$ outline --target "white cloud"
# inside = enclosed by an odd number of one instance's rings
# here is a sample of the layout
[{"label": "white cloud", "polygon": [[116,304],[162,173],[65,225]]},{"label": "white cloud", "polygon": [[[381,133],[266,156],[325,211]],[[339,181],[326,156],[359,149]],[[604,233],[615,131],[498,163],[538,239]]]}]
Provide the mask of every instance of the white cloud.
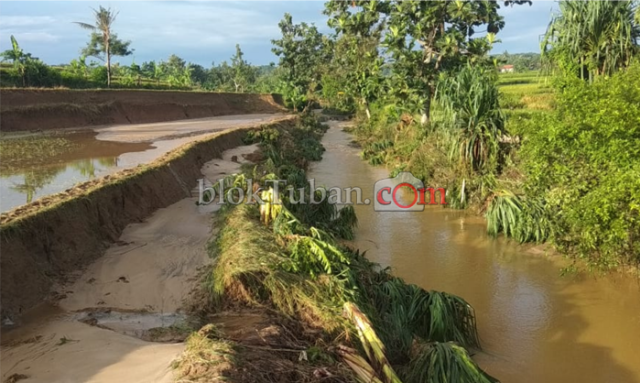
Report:
[{"label": "white cloud", "polygon": [[14,34],[14,35],[18,42],[22,43],[23,42],[51,43],[59,41],[59,36],[46,32],[23,32],[21,33],[19,32]]},{"label": "white cloud", "polygon": [[55,19],[49,16],[3,16],[0,20],[0,27],[17,27],[36,26],[40,26],[54,23]]}]

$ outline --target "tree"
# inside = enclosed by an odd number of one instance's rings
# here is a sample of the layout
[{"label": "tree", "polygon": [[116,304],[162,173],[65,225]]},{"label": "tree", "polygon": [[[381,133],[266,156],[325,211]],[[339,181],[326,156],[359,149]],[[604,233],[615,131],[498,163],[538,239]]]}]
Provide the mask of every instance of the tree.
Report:
[{"label": "tree", "polygon": [[161,65],[158,65],[154,60],[149,62],[143,62],[141,69],[143,76],[150,79],[155,80],[158,85],[163,77],[164,78],[165,74]]},{"label": "tree", "polygon": [[626,67],[631,63],[631,58],[639,52],[638,40],[640,36],[640,12],[637,1],[560,1],[560,13],[555,16],[550,23],[542,43],[543,58],[559,66],[563,70],[577,74],[580,78],[592,80],[595,75],[610,75],[622,67]]},{"label": "tree", "polygon": [[208,83],[207,87],[219,91],[230,91],[234,89],[233,84],[233,70],[225,60],[220,64],[216,66],[214,62],[210,69],[207,83]]},{"label": "tree", "polygon": [[[385,35],[384,44],[393,62],[392,66],[395,83],[393,87],[398,98],[422,109],[424,123],[429,121],[432,101],[435,94],[436,82],[441,72],[454,70],[467,63],[477,64],[490,63],[487,54],[495,40],[495,36],[504,26],[503,18],[497,14],[499,7],[498,2],[485,0],[475,1],[425,1],[413,0],[399,1],[391,1],[389,8],[388,31]],[[486,27],[487,36],[472,38],[479,27]]]},{"label": "tree", "polygon": [[233,81],[236,93],[240,91],[241,92],[248,89],[250,85],[255,83],[256,77],[256,71],[248,62],[243,59],[243,53],[239,45],[236,43],[236,51],[235,55],[231,59],[231,64],[233,72]]},{"label": "tree", "polygon": [[293,106],[296,110],[301,107],[308,107],[313,99],[313,95],[320,81],[321,66],[325,61],[325,52],[324,48],[325,42],[322,35],[314,25],[309,25],[305,23],[293,24],[291,15],[287,13],[279,24],[283,38],[271,41],[274,46],[272,50],[280,59],[279,64],[283,69],[282,81],[283,79],[282,89],[283,95],[286,101]]},{"label": "tree", "polygon": [[541,59],[539,53],[519,53],[511,54],[506,51],[503,53],[493,57],[501,64],[505,64],[514,65],[515,72],[521,72],[533,70],[537,70],[541,69]]},{"label": "tree", "polygon": [[205,84],[208,78],[208,74],[206,69],[202,66],[197,64],[189,63],[188,68],[190,69],[191,81],[193,83],[198,84],[201,86]]},{"label": "tree", "polygon": [[186,87],[191,86],[192,83],[191,74],[192,69],[187,64],[185,60],[174,54],[169,57],[167,62],[162,61],[159,65],[163,74],[171,85]]},{"label": "tree", "polygon": [[1,53],[2,61],[11,61],[14,69],[19,77],[21,78],[22,86],[51,86],[60,85],[60,73],[48,66],[43,62],[29,53],[25,53],[20,47],[14,36],[11,36],[12,48]]},{"label": "tree", "polygon": [[98,10],[93,9],[95,16],[95,24],[90,24],[82,22],[74,22],[83,28],[92,31],[88,45],[82,50],[82,54],[86,56],[92,56],[104,61],[107,69],[107,86],[111,87],[111,56],[127,56],[133,52],[129,48],[131,41],[121,41],[111,29],[116,20],[117,12],[112,11],[111,8],[105,8],[100,6]]},{"label": "tree", "polygon": [[20,47],[17,41],[13,35],[11,37],[12,49],[4,51],[1,55],[4,61],[11,61],[13,65],[14,70],[18,73],[22,80],[22,85],[26,87],[26,78],[27,68],[31,61],[34,60],[29,53],[25,53]]},{"label": "tree", "polygon": [[[436,83],[441,73],[455,70],[468,63],[476,64],[491,63],[487,55],[495,39],[495,35],[504,27],[504,20],[498,13],[498,0],[332,0],[327,3],[327,12],[334,17],[330,22],[339,33],[345,31],[357,37],[376,28],[382,28],[384,37],[382,44],[391,69],[390,86],[392,96],[407,109],[417,109],[422,111],[424,122],[429,121],[432,101],[435,95]],[[505,0],[505,5],[531,3],[529,0]],[[477,32],[487,32],[487,36],[473,37]],[[476,30],[480,28],[487,28],[481,31]]]},{"label": "tree", "polygon": [[[357,103],[363,107],[368,117],[372,117],[368,105],[380,95],[383,80],[382,71],[384,60],[380,55],[378,49],[384,27],[383,14],[388,11],[388,2],[360,0],[351,2],[332,0],[325,4],[325,14],[329,16],[328,25],[335,29],[337,38],[332,50],[334,52],[329,70],[325,75],[325,79],[335,80],[340,90],[336,92],[341,98],[357,100]],[[323,84],[325,98],[331,89]],[[350,12],[349,7],[359,7],[357,12]]]},{"label": "tree", "polygon": [[88,77],[89,71],[89,67],[86,61],[86,56],[82,55],[77,59],[73,59],[65,70],[73,75],[81,77],[85,79]]}]

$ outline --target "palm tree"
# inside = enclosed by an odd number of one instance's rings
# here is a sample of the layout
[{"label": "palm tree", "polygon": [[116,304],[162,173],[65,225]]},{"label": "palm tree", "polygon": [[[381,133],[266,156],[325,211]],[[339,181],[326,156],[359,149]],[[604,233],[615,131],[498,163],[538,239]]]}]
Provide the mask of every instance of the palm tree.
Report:
[{"label": "palm tree", "polygon": [[573,70],[578,69],[580,77],[592,79],[596,75],[610,75],[618,69],[628,66],[633,56],[639,52],[640,24],[638,18],[638,1],[560,1],[560,13],[552,19],[542,42],[542,53],[544,57],[566,69]]},{"label": "palm tree", "polygon": [[74,22],[81,27],[96,33],[100,33],[102,38],[104,49],[103,53],[105,54],[107,71],[107,85],[110,86],[111,82],[111,52],[110,47],[111,31],[111,27],[115,21],[117,16],[117,12],[114,13],[111,9],[100,6],[98,10],[93,9],[95,16],[95,25],[82,22]]}]

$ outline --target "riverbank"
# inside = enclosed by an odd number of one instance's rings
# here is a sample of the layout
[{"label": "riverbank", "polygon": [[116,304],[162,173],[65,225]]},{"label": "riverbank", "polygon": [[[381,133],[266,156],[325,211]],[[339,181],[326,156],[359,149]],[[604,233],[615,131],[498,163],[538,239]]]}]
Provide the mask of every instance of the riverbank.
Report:
[{"label": "riverbank", "polygon": [[[305,169],[324,151],[316,142],[324,128],[306,119],[300,127],[278,132],[268,128],[251,135],[259,143],[265,159],[258,167],[228,178],[228,185],[243,186],[247,177],[262,185],[268,180],[288,180],[281,204],[274,204],[272,189],[268,188],[260,195],[267,204],[226,204],[219,214],[221,231],[209,248],[215,264],[204,284],[204,295],[209,297],[210,305],[200,305],[200,317],[210,318],[211,325],[191,336],[184,355],[176,364],[180,380],[207,381],[224,378],[239,382],[306,381],[320,378],[340,382],[366,381],[415,383],[424,381],[489,382],[495,381],[476,366],[467,350],[479,348],[473,309],[460,297],[437,291],[428,291],[407,283],[366,259],[359,250],[344,245],[342,241],[352,239],[357,220],[352,207],[338,208],[326,199],[315,205],[294,203],[302,198],[309,201],[311,192],[318,196],[322,192],[309,190]],[[265,323],[264,312],[269,314],[271,330],[258,347],[229,335],[213,318],[237,315],[239,309],[261,310],[257,322]],[[269,352],[256,359],[253,352],[255,348]]]},{"label": "riverbank", "polygon": [[5,89],[0,89],[2,101],[0,108],[3,132],[29,131],[34,130],[49,130],[119,124],[137,124],[201,118],[226,115],[257,113],[281,113],[285,111],[282,105],[281,96],[277,95],[176,91],[86,90],[36,89]]},{"label": "riverbank", "polygon": [[[24,312],[43,301],[49,294],[51,288],[62,276],[82,268],[101,256],[109,245],[117,241],[122,231],[128,224],[141,221],[157,210],[191,195],[190,187],[201,177],[200,167],[207,161],[218,156],[225,150],[242,145],[243,139],[251,127],[243,127],[205,136],[171,151],[151,163],[80,184],[67,191],[46,197],[0,216],[0,237],[3,254],[0,265],[2,285],[2,318],[14,321]],[[293,122],[292,118],[286,117],[272,125],[287,125]]]},{"label": "riverbank", "polygon": [[[376,212],[371,205],[359,205],[354,207],[359,220],[352,246],[366,252],[367,258],[391,269],[394,274],[425,289],[446,291],[463,297],[474,307],[483,351],[475,353],[474,358],[483,369],[503,382],[528,383],[574,381],[593,383],[608,381],[635,383],[640,381],[640,367],[636,362],[640,347],[633,339],[640,337],[640,288],[636,277],[622,273],[603,274],[582,271],[561,275],[561,270],[569,266],[572,262],[547,248],[532,244],[520,244],[504,237],[492,238],[486,234],[486,221],[472,212],[428,206],[423,212]],[[375,182],[388,177],[390,169],[371,166],[360,158],[361,149],[353,144],[354,137],[343,131],[346,126],[329,129],[321,141],[327,149],[322,161],[310,165],[309,176],[319,185],[335,187],[362,187],[363,198],[373,198]]]},{"label": "riverbank", "polygon": [[[205,249],[212,230],[211,215],[216,206],[198,206],[197,187],[190,196],[181,195],[179,200],[155,211],[140,222],[128,225],[114,243],[110,245],[102,256],[86,268],[67,274],[67,282],[57,284],[53,301],[30,312],[22,319],[20,327],[8,331],[4,328],[2,336],[2,380],[24,376],[31,382],[161,382],[168,383],[174,381],[171,364],[185,348],[182,341],[195,325],[185,312],[189,310],[189,294],[194,288],[201,268],[211,261]],[[220,157],[204,163],[200,170],[201,177],[213,180],[238,171],[243,164],[249,163],[245,158],[255,151],[255,146],[242,146],[222,151]],[[82,363],[78,363],[78,355],[82,355]]]}]

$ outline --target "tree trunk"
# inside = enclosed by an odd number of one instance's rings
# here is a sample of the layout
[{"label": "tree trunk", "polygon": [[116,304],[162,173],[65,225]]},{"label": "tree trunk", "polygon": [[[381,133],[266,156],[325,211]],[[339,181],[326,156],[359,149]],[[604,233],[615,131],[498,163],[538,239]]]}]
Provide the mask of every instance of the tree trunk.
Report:
[{"label": "tree trunk", "polygon": [[424,103],[424,108],[423,113],[421,119],[421,124],[424,125],[428,124],[430,121],[431,106],[432,102],[433,92],[430,91],[428,96]]},{"label": "tree trunk", "polygon": [[110,57],[111,59],[110,50],[109,37],[107,37],[107,40],[105,45],[106,51],[106,56],[107,76],[107,87],[110,88],[111,84],[111,72]]}]

